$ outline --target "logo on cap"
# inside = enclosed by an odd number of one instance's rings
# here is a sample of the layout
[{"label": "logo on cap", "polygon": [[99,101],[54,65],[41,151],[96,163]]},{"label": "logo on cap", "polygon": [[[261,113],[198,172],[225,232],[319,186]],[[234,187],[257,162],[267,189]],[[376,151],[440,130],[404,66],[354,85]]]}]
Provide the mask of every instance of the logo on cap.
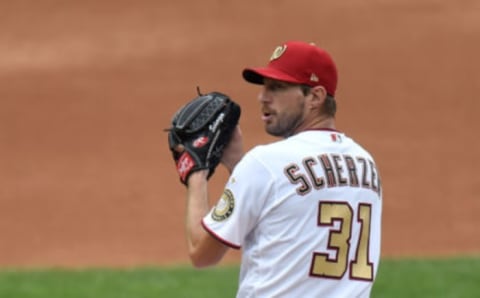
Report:
[{"label": "logo on cap", "polygon": [[276,48],[272,54],[270,58],[270,61],[277,59],[286,51],[287,47],[286,45],[282,45],[277,47]]}]

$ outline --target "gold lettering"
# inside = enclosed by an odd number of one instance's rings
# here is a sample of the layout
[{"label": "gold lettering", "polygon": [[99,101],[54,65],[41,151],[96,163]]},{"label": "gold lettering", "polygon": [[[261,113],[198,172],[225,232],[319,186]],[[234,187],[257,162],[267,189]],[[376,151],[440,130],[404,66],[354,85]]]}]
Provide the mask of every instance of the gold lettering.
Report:
[{"label": "gold lettering", "polygon": [[296,190],[296,192],[300,195],[304,195],[309,192],[311,191],[311,186],[308,181],[304,174],[298,173],[299,169],[299,166],[295,164],[291,164],[285,168],[284,172],[287,177],[292,184],[300,184],[300,185]]},{"label": "gold lettering", "polygon": [[322,177],[317,177],[313,170],[313,166],[317,164],[317,163],[313,157],[309,157],[305,159],[304,159],[303,163],[307,171],[309,177],[315,189],[319,189],[324,187],[325,185],[325,179]]}]

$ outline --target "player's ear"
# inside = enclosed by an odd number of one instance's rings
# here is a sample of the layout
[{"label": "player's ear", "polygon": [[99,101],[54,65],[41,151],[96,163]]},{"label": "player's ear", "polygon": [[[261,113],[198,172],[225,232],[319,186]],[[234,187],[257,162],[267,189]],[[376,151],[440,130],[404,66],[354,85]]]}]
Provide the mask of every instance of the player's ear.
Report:
[{"label": "player's ear", "polygon": [[313,108],[321,108],[326,99],[327,95],[327,93],[326,89],[322,86],[316,86],[311,88],[311,93],[312,97],[311,102]]}]

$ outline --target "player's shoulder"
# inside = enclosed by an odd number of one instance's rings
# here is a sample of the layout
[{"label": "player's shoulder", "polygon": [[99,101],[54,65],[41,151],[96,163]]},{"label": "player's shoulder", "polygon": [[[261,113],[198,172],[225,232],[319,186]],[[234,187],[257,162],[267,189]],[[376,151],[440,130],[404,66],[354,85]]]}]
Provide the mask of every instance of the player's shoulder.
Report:
[{"label": "player's shoulder", "polygon": [[287,139],[284,139],[276,141],[266,144],[260,144],[255,146],[248,152],[246,153],[257,158],[263,159],[267,159],[272,158],[272,156],[276,155],[284,151],[289,150],[290,146],[291,140]]},{"label": "player's shoulder", "polygon": [[350,146],[354,148],[354,150],[370,158],[371,159],[373,159],[373,157],[369,150],[362,144],[351,138],[347,137],[350,143]]},{"label": "player's shoulder", "polygon": [[305,148],[314,147],[319,149],[330,146],[330,144],[345,141],[348,139],[343,133],[335,131],[325,130],[308,130],[296,134],[289,137],[266,144],[257,145],[250,150],[249,154],[259,157],[269,159],[274,158],[278,155],[300,153],[298,152]]},{"label": "player's shoulder", "polygon": [[303,153],[310,154],[312,150],[319,152],[343,152],[361,155],[373,159],[369,151],[363,146],[351,137],[346,134],[346,133],[334,130],[309,130],[301,132],[290,137],[266,144],[257,145],[250,150],[247,154],[259,160],[275,160],[286,155],[291,156],[305,154]]},{"label": "player's shoulder", "polygon": [[284,144],[286,140],[281,140],[266,144],[260,144],[256,145],[248,151],[245,154],[237,167],[248,169],[256,169],[256,171],[265,171],[269,172],[272,165],[281,160],[285,157],[285,153],[291,151],[288,145]]},{"label": "player's shoulder", "polygon": [[251,178],[254,172],[256,178],[251,182],[260,182],[260,180],[266,179],[271,176],[270,162],[268,152],[271,152],[270,145],[257,145],[246,152],[240,161],[235,167],[232,176],[239,177],[247,177]]}]

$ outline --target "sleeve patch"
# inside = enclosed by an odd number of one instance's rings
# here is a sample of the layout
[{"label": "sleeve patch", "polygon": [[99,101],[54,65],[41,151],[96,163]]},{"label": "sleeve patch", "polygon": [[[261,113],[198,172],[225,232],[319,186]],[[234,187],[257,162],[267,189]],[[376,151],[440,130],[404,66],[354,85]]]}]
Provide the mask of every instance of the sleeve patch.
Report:
[{"label": "sleeve patch", "polygon": [[225,189],[220,199],[216,205],[212,213],[212,219],[216,221],[221,221],[225,220],[230,217],[234,210],[235,204],[235,200],[233,194],[229,189]]}]

